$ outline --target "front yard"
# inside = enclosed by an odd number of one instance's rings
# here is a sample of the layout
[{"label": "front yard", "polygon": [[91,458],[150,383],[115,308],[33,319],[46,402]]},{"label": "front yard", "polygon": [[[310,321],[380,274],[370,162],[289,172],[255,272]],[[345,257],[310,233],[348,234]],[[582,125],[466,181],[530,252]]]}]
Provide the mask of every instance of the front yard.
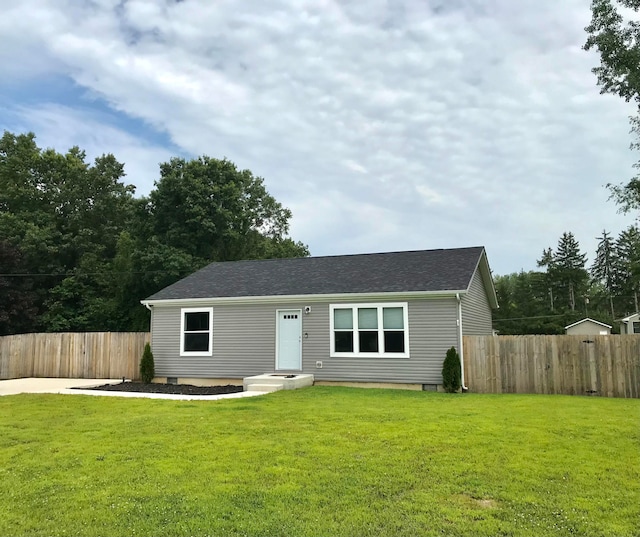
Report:
[{"label": "front yard", "polygon": [[0,535],[372,535],[637,535],[640,524],[640,400],[531,395],[455,395],[401,391],[316,387],[247,399],[204,402],[47,395],[21,395],[0,398]]}]

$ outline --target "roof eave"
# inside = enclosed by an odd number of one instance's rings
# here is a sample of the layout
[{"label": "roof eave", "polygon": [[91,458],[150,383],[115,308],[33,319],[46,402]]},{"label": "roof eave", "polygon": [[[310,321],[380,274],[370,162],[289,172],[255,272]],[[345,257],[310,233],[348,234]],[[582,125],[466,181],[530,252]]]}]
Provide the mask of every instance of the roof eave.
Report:
[{"label": "roof eave", "polygon": [[354,293],[313,294],[291,295],[274,295],[256,296],[191,298],[143,300],[139,302],[146,306],[177,306],[199,304],[244,304],[276,302],[295,302],[307,300],[319,301],[370,300],[407,299],[426,298],[432,299],[443,298],[453,298],[457,295],[467,294],[467,290],[448,290],[444,291],[421,291],[399,292]]},{"label": "roof eave", "polygon": [[469,283],[469,287],[471,286],[471,282],[475,273],[479,270],[487,296],[491,309],[499,309],[499,303],[498,305],[497,295],[491,271],[485,249],[483,247],[475,268]]},{"label": "roof eave", "polygon": [[569,325],[564,327],[565,330],[583,323],[586,322],[591,322],[607,328],[612,329],[612,326],[593,319],[591,318],[585,318]]}]

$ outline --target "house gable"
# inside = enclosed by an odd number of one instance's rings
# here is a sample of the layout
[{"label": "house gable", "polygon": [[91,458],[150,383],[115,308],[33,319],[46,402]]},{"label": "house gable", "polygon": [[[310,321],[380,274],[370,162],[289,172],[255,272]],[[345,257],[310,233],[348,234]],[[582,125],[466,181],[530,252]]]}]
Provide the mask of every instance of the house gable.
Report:
[{"label": "house gable", "polygon": [[590,318],[585,318],[569,325],[565,327],[566,335],[606,335],[610,334],[612,326]]}]

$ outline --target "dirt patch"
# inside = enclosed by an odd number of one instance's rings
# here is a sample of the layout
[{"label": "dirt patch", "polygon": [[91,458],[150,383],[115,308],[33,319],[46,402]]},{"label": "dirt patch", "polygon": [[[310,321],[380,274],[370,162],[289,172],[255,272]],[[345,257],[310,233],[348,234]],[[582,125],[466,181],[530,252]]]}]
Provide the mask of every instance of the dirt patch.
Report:
[{"label": "dirt patch", "polygon": [[499,505],[497,501],[492,499],[486,498],[476,498],[466,494],[460,494],[453,497],[456,502],[468,508],[472,508],[493,509],[497,508]]},{"label": "dirt patch", "polygon": [[497,507],[497,503],[495,500],[489,499],[474,499],[477,505],[483,508],[492,509]]},{"label": "dirt patch", "polygon": [[78,387],[73,389],[108,391],[133,392],[186,395],[216,395],[236,393],[243,391],[243,387],[234,385],[216,386],[197,386],[186,384],[169,384],[153,383],[147,384],[140,382],[125,382],[116,384],[107,384],[90,388],[82,387]]}]

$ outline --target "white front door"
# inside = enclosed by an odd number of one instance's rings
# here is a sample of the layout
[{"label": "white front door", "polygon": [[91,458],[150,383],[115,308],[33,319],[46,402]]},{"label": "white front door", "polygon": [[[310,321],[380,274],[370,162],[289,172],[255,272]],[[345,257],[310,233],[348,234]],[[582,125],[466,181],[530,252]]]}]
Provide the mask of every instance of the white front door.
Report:
[{"label": "white front door", "polygon": [[301,370],[302,313],[301,310],[278,310],[277,315],[276,354],[276,369],[281,370]]}]

